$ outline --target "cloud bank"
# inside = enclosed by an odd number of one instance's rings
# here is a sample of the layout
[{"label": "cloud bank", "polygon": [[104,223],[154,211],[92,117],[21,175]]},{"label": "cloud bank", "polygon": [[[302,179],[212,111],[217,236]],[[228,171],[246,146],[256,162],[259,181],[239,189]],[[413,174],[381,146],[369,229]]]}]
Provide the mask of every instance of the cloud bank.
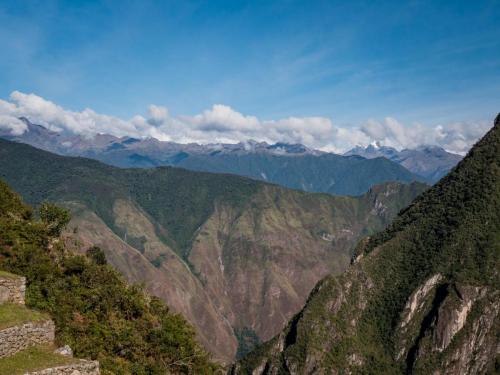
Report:
[{"label": "cloud bank", "polygon": [[34,94],[26,94],[14,90],[8,100],[0,100],[0,131],[7,131],[14,135],[20,135],[27,131],[27,126],[18,118],[25,117],[34,123],[42,125],[54,131],[92,137],[97,134],[110,134],[116,136],[128,136],[141,138],[152,137],[160,140],[184,143],[195,142],[204,144],[209,143],[234,143],[246,141],[250,139],[272,143],[278,142],[301,143],[309,147],[339,153],[344,152],[356,146],[365,146],[374,143],[399,149],[416,147],[420,145],[436,145],[456,153],[463,154],[492,126],[485,122],[471,123],[455,123],[431,127],[420,124],[405,125],[390,116],[378,122],[372,119],[357,127],[339,127],[334,125],[330,119],[322,117],[291,117],[275,120],[262,120],[254,116],[244,115],[225,105],[217,104],[199,114],[192,116],[172,116],[165,107],[150,104],[146,117],[137,115],[128,120],[98,113],[87,108],[79,112],[69,111],[54,103]]}]

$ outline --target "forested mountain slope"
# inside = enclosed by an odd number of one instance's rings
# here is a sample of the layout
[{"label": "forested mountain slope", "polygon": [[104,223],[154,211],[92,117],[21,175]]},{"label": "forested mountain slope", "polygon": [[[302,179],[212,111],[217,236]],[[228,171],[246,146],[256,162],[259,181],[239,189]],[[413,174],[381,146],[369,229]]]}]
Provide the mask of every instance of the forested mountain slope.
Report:
[{"label": "forested mountain slope", "polygon": [[346,272],[339,276],[329,276],[316,286],[303,310],[292,319],[285,330],[273,339],[253,352],[235,366],[233,374],[321,374],[325,373],[380,374],[482,374],[499,370],[500,294],[500,114],[494,126],[457,166],[436,185],[421,195],[406,209],[401,212],[387,229],[361,242],[358,246],[355,260]]},{"label": "forested mountain slope", "polygon": [[384,158],[367,159],[356,156],[343,156],[330,153],[324,153],[317,155],[301,155],[297,156],[248,153],[244,154],[232,153],[220,153],[213,155],[191,155],[174,165],[193,170],[236,174],[278,184],[287,187],[312,192],[321,192],[338,195],[350,195],[355,196],[367,192],[371,186],[391,181],[397,181],[407,183],[414,181],[426,181],[424,177],[417,176],[401,166]]},{"label": "forested mountain slope", "polygon": [[320,279],[330,273],[338,274],[347,267],[353,246],[360,237],[384,228],[396,213],[427,187],[418,183],[407,185],[391,183],[375,187],[361,197],[339,197],[295,191],[237,176],[195,172],[167,167],[151,169],[119,169],[89,159],[58,156],[21,144],[0,140],[0,178],[5,178],[29,203],[38,204],[45,200],[56,201],[71,209],[74,216],[66,237],[67,246],[79,249],[96,244],[104,249],[108,261],[133,282],[144,282],[148,290],[163,299],[175,311],[182,313],[196,328],[201,341],[220,359],[228,361],[247,350],[258,341],[272,338],[302,306],[311,290]]}]

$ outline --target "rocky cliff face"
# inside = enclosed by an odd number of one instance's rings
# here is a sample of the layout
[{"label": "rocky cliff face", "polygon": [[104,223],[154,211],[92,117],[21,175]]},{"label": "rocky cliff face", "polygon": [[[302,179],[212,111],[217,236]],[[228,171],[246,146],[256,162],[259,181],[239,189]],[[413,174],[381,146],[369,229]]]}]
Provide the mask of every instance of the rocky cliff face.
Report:
[{"label": "rocky cliff face", "polygon": [[481,374],[498,371],[500,348],[500,279],[499,275],[500,263],[500,115],[492,130],[473,148],[465,159],[445,178],[415,200],[409,208],[401,212],[387,229],[363,241],[358,245],[353,263],[342,276],[329,276],[316,286],[303,310],[294,317],[280,334],[254,351],[233,367],[232,374],[353,374],[360,373],[387,374]]},{"label": "rocky cliff face", "polygon": [[[353,246],[360,237],[385,227],[395,215],[426,187],[418,183],[407,185],[392,183],[374,187],[365,195],[358,197],[336,197],[290,190],[234,176],[191,172],[169,168],[150,170],[122,170],[88,160],[56,156],[19,144],[3,142],[0,153],[5,163],[0,164],[0,175],[33,204],[46,199],[56,201],[69,207],[73,214],[66,240],[69,248],[85,249],[94,244],[105,250],[107,259],[132,282],[144,282],[149,291],[165,300],[173,310],[182,314],[196,327],[201,341],[221,360],[229,361],[255,343],[273,337],[304,304],[310,291],[319,280],[330,273],[338,274],[348,266]],[[31,179],[20,178],[29,175]]]}]

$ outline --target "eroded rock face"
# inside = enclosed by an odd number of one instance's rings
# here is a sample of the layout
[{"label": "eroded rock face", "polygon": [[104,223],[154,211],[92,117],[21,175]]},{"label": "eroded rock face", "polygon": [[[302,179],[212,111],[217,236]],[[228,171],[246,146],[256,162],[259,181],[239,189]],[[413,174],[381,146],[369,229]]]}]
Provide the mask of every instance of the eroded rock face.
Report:
[{"label": "eroded rock face", "polygon": [[[359,198],[308,197],[272,186],[263,187],[253,198],[250,205],[243,211],[223,202],[214,203],[214,211],[197,230],[187,259],[183,259],[161,240],[160,234],[168,232],[136,203],[125,200],[116,200],[113,205],[114,227],[118,228],[119,236],[99,217],[84,205],[74,202],[64,202],[74,213],[70,228],[78,227],[77,234],[71,232],[67,247],[76,239],[75,251],[97,245],[105,251],[108,262],[120,271],[132,282],[143,282],[149,292],[163,299],[175,312],[179,312],[193,324],[203,345],[219,360],[227,363],[233,360],[238,348],[237,332],[244,329],[249,330],[262,341],[272,339],[303,306],[311,290],[319,280],[331,273],[338,274],[348,266],[351,248],[368,227],[383,227],[396,212],[400,194],[406,197],[416,193],[421,188],[390,183],[372,189],[367,195]],[[371,211],[376,202],[384,202],[387,208],[382,216],[372,215]]]},{"label": "eroded rock face", "polygon": [[468,286],[457,286],[456,288],[459,300],[454,302],[452,298],[447,298],[439,309],[436,326],[433,337],[433,349],[441,352],[447,348],[456,334],[463,328],[474,303],[486,290],[484,288]]},{"label": "eroded rock face", "polygon": [[[350,327],[345,327],[348,331],[355,330],[361,315],[367,307],[368,298],[374,286],[373,282],[360,268],[351,268],[341,277],[328,277],[318,284],[312,294],[323,301],[323,308],[319,311],[310,312],[306,309],[294,317],[289,323],[286,329],[272,340],[268,349],[269,357],[260,361],[253,371],[252,375],[259,375],[280,374],[284,373],[297,375],[336,374],[329,369],[325,369],[323,365],[325,357],[332,348],[332,341],[341,337],[344,333],[337,329],[334,322],[328,320],[329,316],[333,318],[340,315],[348,320]],[[297,358],[297,354],[289,354],[288,351],[296,344],[299,337],[304,334],[322,338],[310,343],[302,358]],[[352,368],[361,368],[366,361],[360,353],[352,351],[346,360]],[[246,374],[245,370],[242,370],[237,363],[232,369],[232,374]],[[317,323],[313,322],[318,314],[327,320]],[[303,324],[307,325],[305,334],[304,330]]]},{"label": "eroded rock face", "polygon": [[414,291],[408,300],[405,307],[400,325],[401,328],[403,328],[411,321],[418,310],[422,308],[430,291],[442,280],[442,275],[436,274],[431,277],[422,285]]},{"label": "eroded rock face", "polygon": [[[491,357],[495,357],[498,345],[496,335],[498,327],[500,301],[498,290],[490,294],[487,287],[446,283],[440,285],[433,294],[429,293],[426,301],[421,303],[427,307],[421,314],[417,314],[408,326],[416,329],[405,332],[406,336],[402,343],[410,343],[400,351],[399,358],[406,362],[407,372],[416,373],[424,373],[429,370],[429,363],[433,363],[434,370],[433,374],[483,374],[491,363]],[[416,337],[411,336],[419,333]]]},{"label": "eroded rock face", "polygon": [[[212,353],[217,360],[228,363],[236,351],[237,343],[230,325],[217,309],[204,291],[201,283],[190,271],[186,264],[171,250],[167,247],[159,248],[157,238],[152,236],[144,243],[145,252],[141,253],[114,234],[98,216],[91,212],[79,207],[81,213],[73,218],[70,225],[78,227],[78,240],[75,244],[72,238],[66,238],[66,247],[76,251],[88,248],[93,245],[99,246],[105,251],[108,262],[125,275],[128,281],[132,283],[144,283],[149,292],[165,300],[173,311],[181,314],[197,327],[198,338]],[[160,267],[155,267],[150,260],[157,256],[159,251],[164,255],[164,261]],[[142,220],[137,220],[134,224],[137,228],[142,224]],[[140,211],[135,217],[142,219]]]},{"label": "eroded rock face", "polygon": [[417,314],[419,319],[423,319],[422,315],[424,307],[430,303],[429,300],[433,298],[433,293],[443,278],[441,274],[435,274],[429,278],[412,293],[409,298],[401,315],[401,319],[397,333],[397,338],[396,347],[397,353],[396,358],[400,360],[406,357],[411,348],[412,338],[409,334],[410,331],[418,332],[421,328],[421,320],[416,321]]},{"label": "eroded rock face", "polygon": [[442,313],[438,319],[433,340],[433,349],[444,354],[440,367],[442,370],[437,369],[435,373],[448,375],[457,374],[482,374],[487,370],[491,360],[500,353],[500,344],[497,337],[500,327],[500,293],[496,292],[487,297],[488,292],[485,288],[469,287],[460,287],[461,301],[453,306],[450,302],[446,301],[440,309]]}]

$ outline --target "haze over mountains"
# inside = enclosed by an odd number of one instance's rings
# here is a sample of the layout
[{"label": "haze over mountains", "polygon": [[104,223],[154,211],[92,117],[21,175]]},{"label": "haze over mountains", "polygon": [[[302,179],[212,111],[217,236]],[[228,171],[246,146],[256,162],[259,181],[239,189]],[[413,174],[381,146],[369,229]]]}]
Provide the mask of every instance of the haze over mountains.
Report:
[{"label": "haze over mountains", "polygon": [[230,173],[279,184],[286,187],[313,192],[323,192],[340,195],[357,195],[365,193],[373,185],[390,181],[410,182],[415,181],[434,183],[460,160],[461,156],[449,153],[438,147],[423,147],[413,150],[403,150],[399,152],[393,148],[383,147],[375,149],[372,145],[365,149],[357,148],[350,151],[343,156],[311,149],[300,144],[277,143],[272,145],[262,142],[251,141],[235,144],[213,144],[205,145],[162,142],[153,138],[141,139],[100,134],[92,137],[53,132],[39,125],[32,124],[28,119],[22,118],[28,130],[19,135],[13,135],[5,130],[0,132],[0,137],[21,142],[62,155],[83,156],[96,159],[111,165],[122,167],[147,168],[159,166],[175,166],[197,171]]},{"label": "haze over mountains", "polygon": [[433,146],[420,146],[415,149],[404,149],[399,151],[394,148],[375,144],[365,148],[361,147],[354,148],[344,154],[345,156],[354,155],[358,155],[370,159],[380,157],[384,157],[403,166],[412,172],[425,178],[432,183],[436,182],[453,168],[462,158],[462,156],[448,152],[441,147]]},{"label": "haze over mountains", "polygon": [[37,204],[45,200],[54,201],[71,209],[73,217],[69,227],[68,246],[79,252],[95,244],[105,251],[108,261],[133,282],[144,282],[149,291],[165,300],[171,308],[183,314],[196,328],[202,343],[220,359],[227,361],[233,359],[237,352],[243,353],[258,341],[271,339],[303,305],[310,291],[323,276],[341,273],[348,266],[354,244],[362,237],[384,228],[398,212],[427,187],[422,183],[402,184],[392,182],[371,188],[369,192],[359,197],[342,197],[297,191],[237,176],[195,172],[169,167],[149,169],[119,169],[90,159],[59,156],[22,144],[0,139],[0,178],[6,181],[30,203]]}]

